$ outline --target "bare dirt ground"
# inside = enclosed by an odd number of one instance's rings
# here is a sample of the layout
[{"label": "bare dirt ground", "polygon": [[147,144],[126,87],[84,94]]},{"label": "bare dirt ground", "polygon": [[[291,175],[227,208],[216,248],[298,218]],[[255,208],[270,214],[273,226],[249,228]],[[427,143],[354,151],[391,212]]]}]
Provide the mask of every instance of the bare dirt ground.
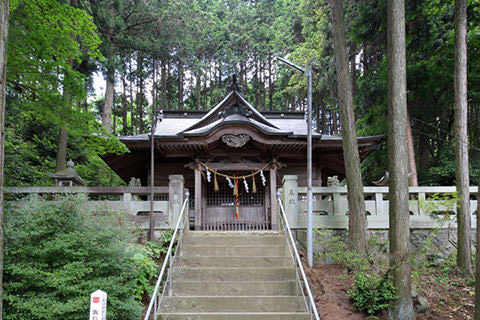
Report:
[{"label": "bare dirt ground", "polygon": [[421,277],[421,284],[417,286],[418,292],[427,298],[431,305],[429,312],[422,314],[417,314],[417,319],[424,320],[446,320],[454,319],[467,320],[474,319],[474,297],[475,290],[471,283],[468,283],[455,272],[450,272],[447,276],[443,275],[439,276],[440,270],[434,270],[432,273]]},{"label": "bare dirt ground", "polygon": [[[474,287],[470,285],[457,274],[453,271],[446,275],[440,270],[430,269],[428,274],[422,275],[416,287],[419,294],[425,297],[431,305],[430,309],[425,313],[416,313],[416,319],[421,320],[468,320],[473,319],[474,309]],[[304,262],[305,269],[311,286],[314,293],[314,298],[322,320],[359,320],[368,319],[368,315],[355,310],[347,294],[347,290],[351,288],[353,281],[342,266],[337,264],[315,264],[313,268],[308,268]],[[387,320],[387,313],[385,312],[377,315],[380,320]]]},{"label": "bare dirt ground", "polygon": [[336,320],[341,319],[358,320],[362,320],[367,318],[366,314],[360,313],[355,311],[347,294],[347,290],[352,287],[352,280],[346,276],[343,266],[336,264],[315,264],[312,269],[305,266],[305,270],[311,286],[316,304],[322,320]]}]

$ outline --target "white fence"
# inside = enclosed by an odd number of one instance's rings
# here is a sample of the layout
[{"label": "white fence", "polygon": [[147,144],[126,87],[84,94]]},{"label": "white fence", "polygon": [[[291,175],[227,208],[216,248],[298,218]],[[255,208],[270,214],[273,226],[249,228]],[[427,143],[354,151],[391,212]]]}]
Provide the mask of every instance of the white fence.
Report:
[{"label": "white fence", "polygon": [[[410,199],[409,203],[410,219],[410,226],[414,229],[423,229],[456,227],[456,187],[435,187],[429,186],[427,187],[409,187]],[[313,187],[313,223],[315,228],[330,229],[348,229],[348,210],[347,187]],[[365,204],[367,213],[368,229],[388,229],[389,223],[389,212],[388,187],[364,187]],[[294,183],[288,183],[284,183],[282,190],[283,200],[289,220],[293,228],[306,228],[307,218],[307,189],[303,187],[296,187]],[[470,209],[472,216],[472,227],[476,228],[477,194],[477,187],[470,187],[471,198],[470,203]]]},{"label": "white fence", "polygon": [[[147,230],[150,226],[150,204],[149,200],[150,188],[146,187],[35,187],[17,187],[15,188],[5,188],[6,200],[13,200],[20,201],[27,195],[35,195],[42,196],[45,201],[52,201],[57,194],[73,193],[86,194],[88,205],[106,207],[124,212],[143,229]],[[456,202],[455,197],[456,187],[437,187],[429,186],[427,187],[410,187],[410,224],[412,229],[423,229],[455,227]],[[348,225],[348,210],[347,187],[313,187],[313,219],[314,227],[325,229],[346,229]],[[285,176],[281,190],[283,202],[289,223],[293,229],[301,229],[306,228],[307,214],[307,191],[305,187],[298,187],[296,176]],[[170,229],[176,218],[173,213],[178,211],[178,206],[183,200],[183,192],[170,187],[154,187],[154,230]],[[389,224],[388,215],[389,208],[388,193],[388,187],[364,187],[364,191],[368,225],[368,229],[388,229]],[[472,227],[476,228],[477,192],[477,187],[470,187],[471,198],[470,203],[470,209],[472,216]]]},{"label": "white fence", "polygon": [[[79,194],[86,197],[86,205],[94,207],[102,207],[128,214],[131,220],[138,224],[141,229],[148,230],[150,226],[150,200],[149,202],[150,191],[150,187],[9,187],[4,189],[6,201],[14,201],[19,204],[28,197],[34,196],[41,197],[43,201],[54,201],[59,195],[66,194]],[[170,221],[169,212],[169,187],[154,187],[154,230],[172,228]]]}]

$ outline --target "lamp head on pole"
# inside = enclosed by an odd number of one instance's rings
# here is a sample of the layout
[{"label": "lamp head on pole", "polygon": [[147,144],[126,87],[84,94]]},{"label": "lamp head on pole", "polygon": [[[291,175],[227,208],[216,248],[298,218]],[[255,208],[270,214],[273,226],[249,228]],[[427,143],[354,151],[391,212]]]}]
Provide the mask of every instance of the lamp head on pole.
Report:
[{"label": "lamp head on pole", "polygon": [[303,73],[307,74],[307,70],[306,70],[303,68],[284,58],[278,56],[274,57],[281,62],[285,64],[291,68],[292,68]]}]

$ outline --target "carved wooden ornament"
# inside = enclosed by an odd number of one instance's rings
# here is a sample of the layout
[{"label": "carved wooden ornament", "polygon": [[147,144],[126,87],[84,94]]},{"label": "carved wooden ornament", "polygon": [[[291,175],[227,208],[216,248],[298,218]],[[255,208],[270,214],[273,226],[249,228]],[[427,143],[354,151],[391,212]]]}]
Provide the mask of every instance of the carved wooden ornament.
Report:
[{"label": "carved wooden ornament", "polygon": [[244,146],[250,139],[250,136],[245,134],[235,135],[231,134],[227,134],[222,136],[222,140],[227,146],[235,148],[239,148]]}]

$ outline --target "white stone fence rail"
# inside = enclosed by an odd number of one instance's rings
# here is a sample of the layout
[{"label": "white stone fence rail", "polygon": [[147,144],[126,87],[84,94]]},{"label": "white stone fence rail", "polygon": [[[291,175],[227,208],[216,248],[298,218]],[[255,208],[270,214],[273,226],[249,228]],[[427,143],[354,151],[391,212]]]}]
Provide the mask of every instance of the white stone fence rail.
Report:
[{"label": "white stone fence rail", "polygon": [[[410,225],[412,229],[450,228],[456,226],[456,186],[422,186],[422,187],[409,187],[410,200],[409,204],[410,218]],[[331,187],[313,187],[313,223],[315,228],[328,229],[348,229],[348,209],[347,186],[333,186]],[[283,196],[282,198],[289,221],[293,228],[301,229],[306,228],[307,218],[307,188],[298,186],[296,175],[286,175],[283,179],[283,184],[280,190]],[[388,229],[389,223],[389,212],[388,187],[364,187],[365,202],[367,213],[368,229]],[[477,187],[470,187],[470,209],[472,216],[472,227],[476,229],[477,195]]]},{"label": "white stone fence rail", "polygon": [[[4,191],[6,200],[20,203],[28,195],[40,196],[45,201],[54,201],[57,195],[69,193],[84,194],[87,199],[87,205],[96,207],[100,206],[128,214],[132,220],[145,230],[149,229],[150,201],[149,203],[150,187],[6,187]],[[438,186],[427,186],[423,187],[410,187],[410,223],[412,229],[450,228],[456,226],[456,217],[455,186],[442,187]],[[348,225],[348,211],[347,186],[333,186],[331,187],[313,187],[313,220],[315,228],[328,229],[346,229]],[[170,229],[175,221],[183,201],[185,192],[183,177],[179,175],[170,175],[169,187],[154,187],[154,230]],[[292,228],[299,229],[306,229],[307,215],[307,188],[298,186],[296,175],[285,175],[280,189],[287,217]],[[388,187],[364,187],[365,202],[369,229],[388,229],[389,222],[388,217],[389,206],[388,195]],[[471,199],[472,228],[476,228],[477,192],[477,187],[470,187]]]},{"label": "white stone fence rail", "polygon": [[[29,197],[38,197],[45,201],[54,201],[59,195],[66,194],[78,194],[86,197],[86,205],[95,208],[107,208],[119,212],[123,212],[143,230],[148,230],[150,226],[150,187],[8,187],[4,188],[5,200],[14,202],[19,205]],[[154,229],[158,230],[171,229],[171,221],[175,221],[175,217],[178,213],[177,211],[178,203],[183,203],[183,199],[185,192],[182,182],[179,186],[171,187],[154,187]]]}]

